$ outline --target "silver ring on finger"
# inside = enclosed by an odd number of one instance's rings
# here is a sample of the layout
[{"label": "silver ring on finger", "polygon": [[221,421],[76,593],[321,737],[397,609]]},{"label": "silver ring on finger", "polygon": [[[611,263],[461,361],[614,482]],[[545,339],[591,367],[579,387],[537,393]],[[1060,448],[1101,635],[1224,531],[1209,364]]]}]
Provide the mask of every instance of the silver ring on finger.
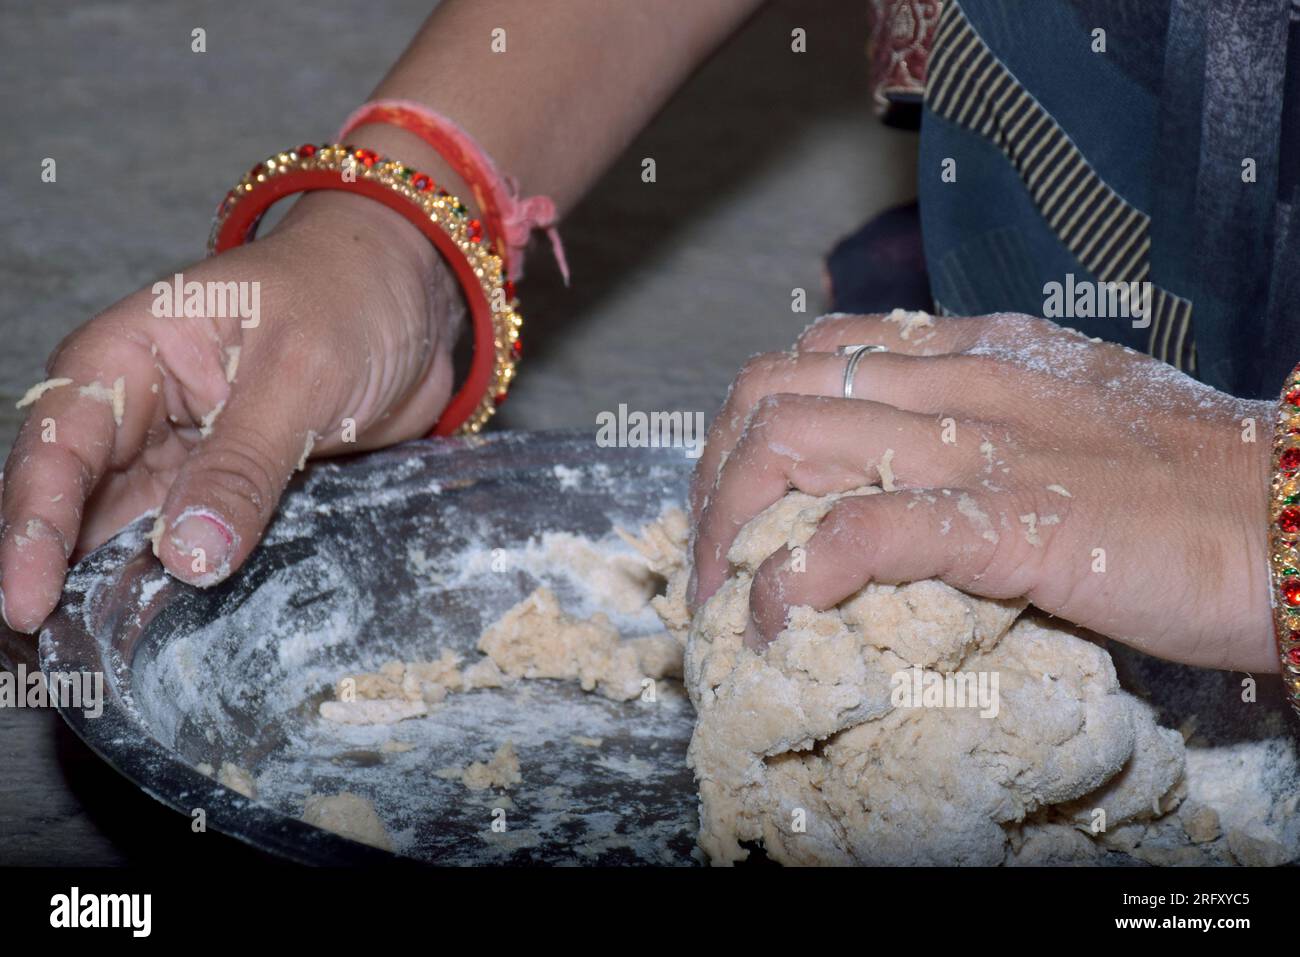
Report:
[{"label": "silver ring on finger", "polygon": [[853,398],[855,376],[857,367],[863,356],[872,353],[888,352],[888,348],[882,345],[860,344],[853,345],[843,345],[836,348],[836,355],[848,357],[843,378],[843,397],[847,399]]}]

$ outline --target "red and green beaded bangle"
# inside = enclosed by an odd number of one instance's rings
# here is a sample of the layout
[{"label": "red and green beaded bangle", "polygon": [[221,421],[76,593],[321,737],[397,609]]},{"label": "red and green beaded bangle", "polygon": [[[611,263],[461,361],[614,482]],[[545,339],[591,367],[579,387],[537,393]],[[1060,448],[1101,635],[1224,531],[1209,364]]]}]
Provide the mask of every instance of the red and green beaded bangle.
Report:
[{"label": "red and green beaded bangle", "polygon": [[310,190],[333,189],[359,193],[392,208],[421,230],[444,256],[464,290],[474,325],[474,359],[467,381],[451,400],[431,434],[478,433],[505,399],[523,349],[519,337],[522,324],[513,283],[506,278],[502,261],[478,219],[469,218],[463,202],[438,187],[432,177],[372,151],[349,146],[308,144],[280,153],[253,167],[219,204],[209,238],[209,255],[219,253],[252,240],[265,210],[283,197]]},{"label": "red and green beaded bangle", "polygon": [[1283,678],[1288,698],[1296,712],[1300,715],[1300,365],[1288,377],[1278,408],[1273,447],[1273,476],[1270,500],[1270,529],[1269,538],[1271,585],[1270,597]]}]

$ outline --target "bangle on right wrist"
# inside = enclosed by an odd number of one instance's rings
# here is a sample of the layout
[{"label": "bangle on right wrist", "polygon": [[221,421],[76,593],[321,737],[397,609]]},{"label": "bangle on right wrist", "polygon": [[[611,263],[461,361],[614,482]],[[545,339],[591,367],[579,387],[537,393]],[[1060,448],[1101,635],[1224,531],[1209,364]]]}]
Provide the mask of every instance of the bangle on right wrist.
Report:
[{"label": "bangle on right wrist", "polygon": [[1269,515],[1270,599],[1276,640],[1287,697],[1295,711],[1300,715],[1300,365],[1287,378],[1277,409],[1274,433]]}]

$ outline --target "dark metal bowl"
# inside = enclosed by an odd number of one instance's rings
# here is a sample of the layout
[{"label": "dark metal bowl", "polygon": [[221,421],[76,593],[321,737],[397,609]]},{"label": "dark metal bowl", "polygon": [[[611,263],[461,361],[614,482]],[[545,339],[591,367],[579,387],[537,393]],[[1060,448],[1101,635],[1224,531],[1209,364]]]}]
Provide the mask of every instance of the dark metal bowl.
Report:
[{"label": "dark metal bowl", "polygon": [[[392,862],[395,857],[311,826],[298,819],[308,792],[356,791],[372,799],[406,859],[440,863],[693,863],[696,793],[684,760],[693,714],[681,691],[667,686],[656,704],[609,702],[563,682],[546,681],[453,695],[432,715],[379,730],[328,727],[316,711],[335,678],[349,671],[374,669],[388,659],[425,660],[450,647],[472,662],[481,628],[542,583],[554,588],[567,606],[592,602],[571,571],[549,563],[541,536],[567,532],[595,541],[613,559],[622,549],[613,526],[635,529],[683,498],[691,461],[680,450],[598,448],[588,433],[502,433],[484,438],[415,442],[366,456],[315,465],[291,486],[262,544],[239,572],[214,589],[198,590],[168,577],[149,550],[150,517],[143,517],[75,566],[62,603],[40,634],[43,671],[104,674],[103,714],[97,717],[61,704],[62,717],[97,754],[151,796],[187,816],[202,807],[210,827],[293,861],[317,864]],[[487,758],[504,739],[517,742],[524,781],[505,802],[497,792],[471,792],[439,770]],[[256,775],[259,795],[251,801],[195,769],[229,760]],[[657,629],[644,613],[617,619],[625,634]],[[485,555],[525,556],[501,572],[484,572]],[[391,733],[416,747],[403,753],[385,752],[380,738]],[[489,828],[498,806],[509,823],[503,834]],[[572,742],[576,735],[604,739],[597,749]]]}]

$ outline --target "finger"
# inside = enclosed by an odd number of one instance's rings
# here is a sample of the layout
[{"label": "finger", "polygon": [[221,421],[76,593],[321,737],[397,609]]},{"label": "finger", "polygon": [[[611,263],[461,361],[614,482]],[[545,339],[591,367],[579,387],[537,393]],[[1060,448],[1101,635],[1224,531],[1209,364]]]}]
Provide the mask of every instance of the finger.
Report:
[{"label": "finger", "polygon": [[198,587],[209,587],[224,580],[245,561],[260,539],[288,481],[321,434],[340,416],[338,405],[342,377],[327,377],[328,360],[309,345],[305,352],[274,348],[261,350],[210,423],[210,431],[182,465],[166,497],[154,532],[155,552],[171,575]]},{"label": "finger", "polygon": [[[857,364],[853,384],[853,399],[865,399],[913,412],[932,414],[958,409],[966,417],[989,420],[1006,419],[1011,411],[1024,406],[1023,389],[1015,376],[1008,375],[1008,365],[990,357],[958,354],[924,357],[889,352],[864,355]],[[730,454],[756,404],[767,395],[782,393],[842,397],[848,358],[831,353],[781,354],[760,355],[749,361],[736,379],[723,407],[711,425],[706,445],[694,472],[689,497],[693,524],[698,524],[721,465]]]},{"label": "finger", "polygon": [[790,548],[780,550],[766,560],[755,575],[750,595],[750,608],[758,641],[764,645],[785,629],[790,607],[808,606],[820,611],[831,608],[873,581],[892,584],[935,578],[968,592],[990,598],[1009,598],[1029,594],[1035,581],[1038,550],[1029,545],[1019,529],[1004,521],[1007,507],[992,495],[956,489],[920,490],[843,498],[831,508],[794,562]]},{"label": "finger", "polygon": [[59,354],[51,372],[51,381],[72,380],[39,395],[19,432],[7,463],[2,507],[4,531],[0,538],[0,584],[6,621],[14,629],[32,634],[55,606],[60,595],[69,559],[78,541],[85,504],[109,467],[135,454],[144,442],[158,405],[150,387],[158,380],[147,350],[129,339],[89,328]]},{"label": "finger", "polygon": [[945,443],[943,427],[934,416],[903,411],[875,402],[814,396],[776,395],[761,400],[739,441],[721,469],[700,520],[694,545],[692,601],[695,606],[707,600],[724,581],[728,567],[726,557],[739,531],[758,514],[776,502],[792,488],[815,496],[845,491],[878,481],[887,492],[900,485],[965,484],[985,462],[973,443]]},{"label": "finger", "polygon": [[1014,348],[1030,341],[1068,331],[1044,319],[1016,313],[1006,313],[983,316],[931,316],[925,313],[896,310],[888,314],[856,315],[835,314],[819,317],[799,337],[795,349],[800,352],[833,352],[841,346],[859,344],[883,345],[892,352],[921,356],[948,354],[983,348]]}]

